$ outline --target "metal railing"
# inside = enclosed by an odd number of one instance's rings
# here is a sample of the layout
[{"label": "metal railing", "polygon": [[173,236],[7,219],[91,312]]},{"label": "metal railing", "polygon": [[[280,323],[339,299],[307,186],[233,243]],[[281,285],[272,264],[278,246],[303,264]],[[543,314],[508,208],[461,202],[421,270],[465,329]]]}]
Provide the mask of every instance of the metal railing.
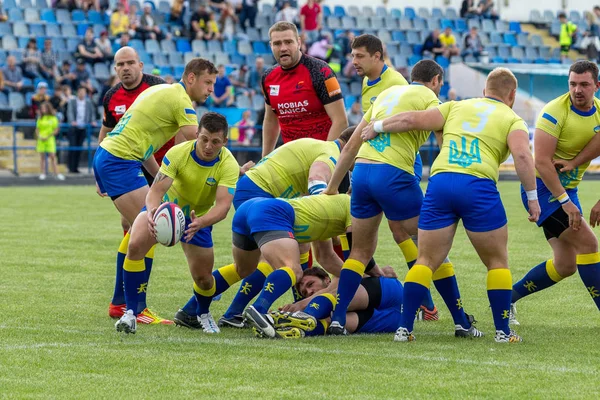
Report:
[{"label": "metal railing", "polygon": [[[60,130],[57,139],[57,152],[70,151],[82,151],[87,153],[87,165],[88,173],[92,172],[93,155],[98,147],[97,139],[97,135],[101,125],[94,126],[90,124],[85,126],[86,132],[86,136],[83,146],[75,146],[65,145],[65,140],[68,132],[73,126],[67,123],[63,123],[59,125]],[[13,173],[19,176],[18,164],[19,150],[36,150],[36,145],[28,146],[18,145],[18,137],[17,139],[18,128],[31,128],[35,129],[36,125],[35,121],[14,121],[16,122],[1,123],[0,127],[4,127],[8,126],[13,128],[13,132],[12,145],[6,146],[0,146],[0,151],[12,151],[13,155]],[[421,147],[420,151],[427,161],[426,165],[431,166],[439,149],[436,143],[433,133],[427,142]],[[244,146],[240,145],[236,142],[229,141],[227,147],[232,153],[244,152],[258,155],[251,159],[256,162],[261,158],[262,147],[258,146]],[[261,125],[254,128],[260,129]],[[48,168],[48,162],[45,167]]]}]

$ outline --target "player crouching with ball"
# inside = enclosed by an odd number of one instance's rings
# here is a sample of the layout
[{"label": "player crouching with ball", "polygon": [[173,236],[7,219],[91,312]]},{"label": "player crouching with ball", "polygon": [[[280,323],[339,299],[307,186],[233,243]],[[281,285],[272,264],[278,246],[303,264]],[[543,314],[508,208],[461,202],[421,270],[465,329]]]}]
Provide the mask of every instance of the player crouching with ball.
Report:
[{"label": "player crouching with ball", "polygon": [[[184,142],[170,149],[165,156],[159,171],[147,195],[145,207],[135,220],[130,231],[130,238],[124,265],[124,282],[127,311],[115,325],[117,331],[128,333],[136,333],[136,314],[138,295],[146,290],[144,282],[145,272],[144,256],[157,242],[157,228],[155,214],[162,201],[177,204],[185,216],[185,231],[181,240],[181,245],[186,256],[194,283],[194,291],[199,303],[198,320],[205,332],[216,332],[218,328],[203,301],[217,290],[221,291],[242,279],[233,264],[212,272],[214,261],[212,234],[212,226],[226,218],[231,205],[240,169],[236,160],[229,150],[224,147],[228,138],[228,124],[224,116],[210,111],[204,115],[200,121],[196,140]],[[164,242],[173,245],[180,239],[173,228],[173,238]],[[169,223],[169,227],[177,226],[176,212]],[[176,206],[168,209],[175,210]]]}]

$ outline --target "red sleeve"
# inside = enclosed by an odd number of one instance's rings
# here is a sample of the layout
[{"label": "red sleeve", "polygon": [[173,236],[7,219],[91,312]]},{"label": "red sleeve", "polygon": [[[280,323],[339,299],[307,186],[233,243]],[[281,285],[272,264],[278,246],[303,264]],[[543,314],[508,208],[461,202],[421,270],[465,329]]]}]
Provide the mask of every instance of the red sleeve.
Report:
[{"label": "red sleeve", "polygon": [[114,95],[120,87],[120,84],[117,84],[110,89],[105,95],[103,101],[104,115],[102,125],[108,128],[113,128],[117,125],[117,121],[112,113],[110,112],[109,107],[110,101]]},{"label": "red sleeve", "polygon": [[305,65],[309,70],[314,89],[323,106],[339,100],[343,99],[340,85],[334,72],[325,62],[306,56],[306,60]]}]

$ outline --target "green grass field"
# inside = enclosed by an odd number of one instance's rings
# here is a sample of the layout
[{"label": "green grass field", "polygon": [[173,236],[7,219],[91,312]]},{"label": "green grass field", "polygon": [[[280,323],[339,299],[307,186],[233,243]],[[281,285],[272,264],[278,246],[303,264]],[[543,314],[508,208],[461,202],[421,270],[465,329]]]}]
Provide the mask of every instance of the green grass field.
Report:
[{"label": "green grass field", "polygon": [[[440,321],[416,323],[417,343],[394,343],[391,334],[309,339],[298,341],[262,340],[252,337],[250,331],[228,330],[214,336],[171,326],[140,326],[136,335],[117,334],[106,311],[113,291],[115,253],[122,233],[116,211],[108,199],[100,199],[91,187],[0,188],[2,231],[0,235],[0,398],[148,398],[152,397],[248,399],[255,398],[293,399],[322,398],[390,399],[407,398],[595,398],[600,388],[600,315],[576,274],[553,288],[519,302],[519,333],[525,341],[517,345],[496,344],[493,340],[493,326],[485,288],[486,272],[460,228],[451,254],[467,311],[475,314],[486,337],[478,340],[455,340],[451,317],[436,292],[434,296],[440,310]],[[540,229],[527,222],[515,182],[501,182],[500,187],[509,218],[510,262],[515,282],[534,265],[552,256]],[[191,280],[181,248],[157,248],[148,298],[151,307],[169,319],[191,295]],[[407,268],[384,223],[376,258],[380,264],[392,264],[403,278]],[[214,227],[216,266],[231,263],[230,219]],[[580,193],[586,215],[600,194],[600,182],[583,182]],[[230,290],[211,309],[217,319],[225,310],[235,291]]]}]

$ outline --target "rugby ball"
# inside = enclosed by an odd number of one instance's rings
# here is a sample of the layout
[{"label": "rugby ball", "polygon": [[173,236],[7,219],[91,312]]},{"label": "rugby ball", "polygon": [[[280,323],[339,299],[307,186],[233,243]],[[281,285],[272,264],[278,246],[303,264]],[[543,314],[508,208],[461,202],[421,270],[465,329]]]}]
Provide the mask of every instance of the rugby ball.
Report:
[{"label": "rugby ball", "polygon": [[161,244],[168,247],[173,246],[179,242],[185,230],[185,216],[180,207],[173,203],[167,202],[159,206],[154,215],[156,234],[157,241]]}]

